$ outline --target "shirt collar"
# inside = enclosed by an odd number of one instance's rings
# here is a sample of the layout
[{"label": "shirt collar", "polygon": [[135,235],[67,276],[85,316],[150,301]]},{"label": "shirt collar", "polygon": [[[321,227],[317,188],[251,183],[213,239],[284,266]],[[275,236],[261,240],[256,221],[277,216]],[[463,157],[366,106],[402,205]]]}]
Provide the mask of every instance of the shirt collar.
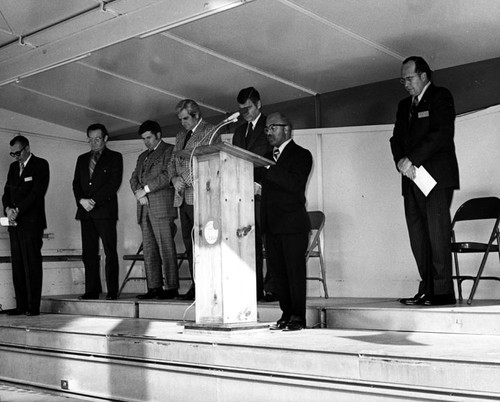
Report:
[{"label": "shirt collar", "polygon": [[262,114],[263,113],[259,113],[259,114],[254,120],[250,122],[252,126],[252,129],[255,129],[255,127],[258,121]]},{"label": "shirt collar", "polygon": [[197,124],[192,128],[194,129],[191,129],[191,130],[194,135],[195,130],[197,129],[200,124],[202,120],[202,119],[201,117]]},{"label": "shirt collar", "polygon": [[26,160],[22,163],[24,167],[26,167],[28,163],[32,156],[31,152],[30,154]]},{"label": "shirt collar", "polygon": [[429,86],[430,86],[431,82],[429,81],[425,86],[420,94],[417,96],[418,102],[420,102],[422,98]]},{"label": "shirt collar", "polygon": [[282,143],[279,147],[274,147],[279,149],[280,155],[281,155],[285,147],[289,144],[292,139],[291,137],[290,139],[289,139]]}]

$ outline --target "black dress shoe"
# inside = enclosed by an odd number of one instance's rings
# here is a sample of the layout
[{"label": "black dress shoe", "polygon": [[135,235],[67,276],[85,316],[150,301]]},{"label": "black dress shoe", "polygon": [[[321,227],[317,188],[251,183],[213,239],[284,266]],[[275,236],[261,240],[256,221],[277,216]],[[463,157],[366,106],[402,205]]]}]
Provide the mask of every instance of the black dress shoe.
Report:
[{"label": "black dress shoe", "polygon": [[288,319],[280,318],[275,324],[271,325],[269,329],[272,330],[281,330],[285,329],[289,321]]},{"label": "black dress shoe", "polygon": [[144,300],[151,299],[155,299],[159,297],[162,293],[163,292],[163,288],[155,288],[153,289],[149,289],[147,293],[140,295],[137,296],[137,299]]},{"label": "black dress shoe", "polygon": [[79,300],[95,300],[99,299],[99,294],[93,293],[86,293],[78,297]]},{"label": "black dress shoe", "polygon": [[168,290],[163,290],[159,296],[158,295],[157,299],[164,300],[169,299],[173,299],[179,296],[178,291],[178,289],[166,289]]},{"label": "black dress shoe", "polygon": [[7,309],[6,314],[12,316],[25,314],[25,311],[23,311],[19,309],[15,308],[15,309],[8,310]]},{"label": "black dress shoe", "polygon": [[428,297],[423,304],[425,306],[437,306],[448,305],[452,305],[456,304],[456,300],[454,295],[435,295]]},{"label": "black dress shoe", "polygon": [[290,321],[283,330],[286,331],[297,331],[302,329],[306,326],[301,323],[296,321]]},{"label": "black dress shoe", "polygon": [[40,315],[40,312],[38,311],[31,310],[26,312],[26,316],[36,316]]},{"label": "black dress shoe", "polygon": [[116,300],[118,298],[117,293],[108,293],[106,296],[106,300]]},{"label": "black dress shoe", "polygon": [[192,287],[188,290],[188,292],[183,295],[178,296],[177,299],[180,300],[194,300],[195,298],[195,289],[196,288]]},{"label": "black dress shoe", "polygon": [[408,298],[403,298],[399,300],[401,304],[410,305],[423,305],[427,297],[427,295],[423,293],[417,293],[414,297]]}]

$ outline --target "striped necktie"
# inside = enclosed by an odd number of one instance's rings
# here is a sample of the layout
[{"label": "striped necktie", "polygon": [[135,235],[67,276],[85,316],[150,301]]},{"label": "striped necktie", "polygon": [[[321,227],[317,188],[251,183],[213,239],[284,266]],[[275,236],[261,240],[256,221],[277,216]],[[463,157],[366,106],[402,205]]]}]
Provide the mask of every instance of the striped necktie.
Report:
[{"label": "striped necktie", "polygon": [[275,148],[273,151],[273,157],[275,161],[277,161],[279,157],[280,153],[279,148]]},{"label": "striped necktie", "polygon": [[19,176],[21,176],[23,172],[24,168],[24,164],[23,162],[19,162]]},{"label": "striped necktie", "polygon": [[89,177],[92,177],[98,158],[99,154],[97,152],[93,152],[90,159],[89,166]]}]

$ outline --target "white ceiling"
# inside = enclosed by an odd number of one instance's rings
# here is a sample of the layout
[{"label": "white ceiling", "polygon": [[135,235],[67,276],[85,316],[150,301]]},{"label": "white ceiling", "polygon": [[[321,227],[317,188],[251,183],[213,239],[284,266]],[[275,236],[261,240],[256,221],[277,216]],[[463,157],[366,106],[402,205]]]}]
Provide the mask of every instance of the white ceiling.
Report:
[{"label": "white ceiling", "polygon": [[[415,54],[424,56],[435,70],[500,57],[500,42],[497,35],[500,18],[500,1],[494,0],[206,0],[122,0],[108,1],[86,0],[0,0],[0,107],[81,131],[94,122],[103,122],[112,133],[136,132],[138,124],[147,119],[157,119],[162,126],[176,124],[175,105],[180,99],[193,98],[202,105],[206,116],[222,115],[236,108],[235,98],[240,88],[254,86],[260,90],[264,103],[271,104],[399,77],[400,62],[406,57]],[[140,39],[143,35],[158,28],[165,31]]]}]

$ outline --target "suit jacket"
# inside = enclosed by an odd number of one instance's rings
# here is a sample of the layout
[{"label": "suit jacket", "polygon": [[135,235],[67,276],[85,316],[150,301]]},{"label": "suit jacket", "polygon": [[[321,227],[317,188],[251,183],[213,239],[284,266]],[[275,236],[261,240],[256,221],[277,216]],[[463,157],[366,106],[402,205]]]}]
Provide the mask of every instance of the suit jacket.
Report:
[{"label": "suit jacket", "polygon": [[[94,169],[92,177],[89,177],[89,163],[91,155],[90,151],[79,156],[77,160],[73,182],[73,191],[77,206],[76,219],[80,220],[87,219],[99,219],[118,220],[118,211],[117,192],[121,184],[123,169],[123,159],[121,153],[104,148],[100,157]],[[95,201],[95,206],[89,213],[82,207],[78,201],[83,198],[89,198]]]},{"label": "suit jacket", "polygon": [[[252,134],[248,141],[248,145],[246,145],[246,139],[245,139],[249,123],[247,121],[236,129],[232,139],[233,146],[234,145],[252,152],[258,155],[263,156],[272,152],[272,148],[270,145],[264,132],[266,121],[266,116],[261,114],[256,124]],[[256,182],[259,176],[260,177],[258,172],[265,168],[264,167],[254,169],[254,178]]]},{"label": "suit jacket", "polygon": [[[136,167],[131,177],[130,182],[131,188],[133,192],[145,187],[147,185],[150,191],[147,195],[149,212],[153,218],[177,218],[177,210],[173,207],[174,195],[174,189],[171,185],[168,175],[168,163],[170,160],[174,146],[163,141],[161,141],[158,146],[151,154],[148,159],[148,151],[141,153],[138,158]],[[142,214],[144,207],[137,201],[137,215],[138,223],[142,222]]]},{"label": "suit jacket", "polygon": [[28,163],[25,167],[21,176],[19,176],[19,163],[16,161],[10,165],[2,199],[4,210],[8,207],[13,208],[18,208],[19,212],[16,221],[19,228],[25,228],[37,230],[42,230],[47,227],[44,200],[49,181],[49,164],[45,159],[39,158],[32,154]]},{"label": "suit jacket", "polygon": [[[409,119],[410,110],[412,103],[412,97],[407,97],[399,103],[393,135],[390,140],[391,149],[396,166],[400,159],[406,156],[417,167],[423,166],[437,182],[436,188],[459,188],[459,174],[454,142],[454,129],[455,111],[453,97],[447,89],[435,86],[431,84],[427,89],[418,105],[416,113]],[[412,180],[402,175],[402,194],[406,195]]]},{"label": "suit jacket", "polygon": [[[180,207],[184,201],[189,205],[194,205],[193,192],[193,180],[191,166],[189,157],[181,156],[176,153],[185,149],[186,150],[191,150],[195,147],[203,145],[208,145],[211,135],[211,133],[215,127],[214,125],[204,120],[202,120],[196,130],[188,141],[184,149],[183,145],[188,132],[183,130],[176,135],[176,141],[173,154],[168,165],[169,180],[171,181],[173,177],[178,176],[182,177],[186,184],[185,189],[181,192],[175,192],[174,201],[174,207]],[[217,133],[212,143],[217,143],[221,142],[220,133]]]},{"label": "suit jacket", "polygon": [[[265,171],[262,178],[262,197],[261,216],[263,233],[282,234],[287,234],[309,232],[310,228],[310,223],[305,204],[306,200],[305,193],[307,181],[312,168],[312,154],[307,150],[299,146],[292,140],[284,149],[275,165]],[[272,160],[272,152],[265,156]]]}]

